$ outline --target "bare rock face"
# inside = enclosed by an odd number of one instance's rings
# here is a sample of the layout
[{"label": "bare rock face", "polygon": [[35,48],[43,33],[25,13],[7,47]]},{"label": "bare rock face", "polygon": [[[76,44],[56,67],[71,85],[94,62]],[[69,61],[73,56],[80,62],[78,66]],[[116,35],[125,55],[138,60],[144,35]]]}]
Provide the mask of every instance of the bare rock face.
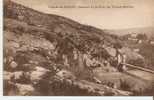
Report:
[{"label": "bare rock face", "polygon": [[13,60],[10,64],[10,67],[13,69],[17,67],[19,65],[14,61]]},{"label": "bare rock face", "polygon": [[70,79],[75,80],[77,78],[73,75],[74,74],[66,70],[62,70],[57,73],[56,74],[57,76],[63,79]]},{"label": "bare rock face", "polygon": [[13,75],[13,73],[11,72],[4,71],[4,72],[3,76],[4,74],[3,80],[7,80],[10,81]]},{"label": "bare rock face", "polygon": [[32,94],[35,90],[33,86],[32,88],[32,85],[22,84],[15,84],[19,92],[19,94],[17,94],[23,96]]},{"label": "bare rock face", "polygon": [[46,74],[49,70],[45,69],[46,68],[40,67],[39,66],[35,68],[35,70],[30,73],[30,77],[31,81],[38,81],[42,79],[42,76]]},{"label": "bare rock face", "polygon": [[13,73],[14,75],[14,79],[17,80],[21,78],[21,76],[25,73],[22,71],[18,71]]},{"label": "bare rock face", "polygon": [[116,50],[114,48],[110,47],[108,47],[104,48],[108,51],[111,56],[115,57],[116,55]]}]

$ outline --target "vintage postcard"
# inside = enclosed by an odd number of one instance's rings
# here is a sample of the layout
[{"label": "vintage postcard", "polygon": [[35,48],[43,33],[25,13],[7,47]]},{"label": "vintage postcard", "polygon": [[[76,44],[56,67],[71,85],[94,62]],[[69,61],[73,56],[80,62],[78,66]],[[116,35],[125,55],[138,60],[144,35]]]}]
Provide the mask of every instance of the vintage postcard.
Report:
[{"label": "vintage postcard", "polygon": [[153,96],[154,94],[154,5],[154,0],[3,0],[3,79],[3,95],[6,96]]}]

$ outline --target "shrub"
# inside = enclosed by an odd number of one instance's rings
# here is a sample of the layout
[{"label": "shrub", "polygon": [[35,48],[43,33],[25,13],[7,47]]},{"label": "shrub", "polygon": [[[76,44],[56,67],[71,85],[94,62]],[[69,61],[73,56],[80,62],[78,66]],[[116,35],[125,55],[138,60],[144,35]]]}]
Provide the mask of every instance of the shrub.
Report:
[{"label": "shrub", "polygon": [[145,63],[143,59],[138,59],[134,60],[132,59],[128,61],[128,63],[134,65],[144,67],[145,65]]}]

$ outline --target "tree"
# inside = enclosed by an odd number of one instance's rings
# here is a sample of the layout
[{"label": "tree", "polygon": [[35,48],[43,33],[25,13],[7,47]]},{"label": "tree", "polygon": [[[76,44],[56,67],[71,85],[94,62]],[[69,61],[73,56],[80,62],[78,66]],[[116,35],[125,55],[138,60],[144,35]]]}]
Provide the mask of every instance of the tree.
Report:
[{"label": "tree", "polygon": [[147,38],[146,34],[138,34],[137,37],[137,39],[142,40],[146,40]]},{"label": "tree", "polygon": [[121,49],[122,48],[122,44],[119,42],[115,42],[117,43],[114,43],[113,47],[116,49]]}]

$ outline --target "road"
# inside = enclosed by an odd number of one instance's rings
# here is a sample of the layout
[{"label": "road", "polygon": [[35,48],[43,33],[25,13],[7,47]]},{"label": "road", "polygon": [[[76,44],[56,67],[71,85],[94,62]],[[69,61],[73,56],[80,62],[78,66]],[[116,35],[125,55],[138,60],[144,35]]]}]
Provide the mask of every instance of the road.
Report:
[{"label": "road", "polygon": [[139,78],[144,80],[151,81],[151,82],[154,81],[154,74],[144,71],[136,69],[132,70],[127,71],[127,73],[133,76],[135,76]]}]

